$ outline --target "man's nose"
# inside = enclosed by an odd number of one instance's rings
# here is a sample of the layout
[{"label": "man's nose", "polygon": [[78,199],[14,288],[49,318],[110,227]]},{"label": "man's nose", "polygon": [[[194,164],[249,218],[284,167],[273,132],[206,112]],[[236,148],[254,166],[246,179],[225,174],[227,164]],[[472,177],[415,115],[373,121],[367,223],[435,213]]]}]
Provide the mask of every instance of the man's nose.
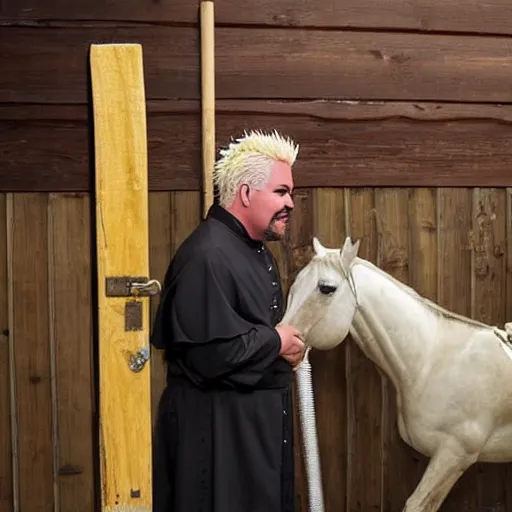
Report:
[{"label": "man's nose", "polygon": [[285,204],[287,208],[293,209],[294,207],[294,203],[292,197],[289,195],[287,195]]}]

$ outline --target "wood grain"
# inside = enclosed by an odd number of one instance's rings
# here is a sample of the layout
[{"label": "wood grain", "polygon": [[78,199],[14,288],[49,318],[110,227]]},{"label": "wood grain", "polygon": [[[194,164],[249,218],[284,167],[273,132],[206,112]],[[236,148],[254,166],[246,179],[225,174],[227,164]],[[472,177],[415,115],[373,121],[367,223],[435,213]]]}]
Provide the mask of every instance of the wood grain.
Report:
[{"label": "wood grain", "polygon": [[[484,322],[501,327],[506,320],[506,191],[502,189],[473,189],[472,230],[470,234],[470,244],[472,259],[471,286],[471,317]],[[507,478],[507,465],[486,464],[480,464],[478,470],[478,502],[480,509],[486,510],[505,511]],[[508,464],[511,469],[512,464]]]},{"label": "wood grain", "polygon": [[[232,24],[280,26],[291,27],[350,28],[409,29],[429,32],[443,31],[510,34],[511,30],[508,21],[512,15],[511,4],[506,0],[494,0],[483,5],[476,0],[449,0],[390,0],[386,2],[371,0],[347,0],[342,3],[332,0],[324,0],[320,3],[314,0],[304,0],[299,3],[289,0],[261,0],[249,9],[242,3],[231,0],[215,0],[217,24]],[[199,0],[164,2],[126,0],[113,0],[106,3],[96,0],[85,3],[78,2],[70,4],[64,0],[49,2],[42,0],[3,0],[1,19],[19,23],[24,20],[60,20],[139,21],[159,23],[198,23]]]},{"label": "wood grain", "polygon": [[507,253],[506,274],[506,291],[507,289],[506,312],[505,317],[508,321],[512,321],[512,188],[506,188],[506,241],[507,239],[506,248]]},{"label": "wood grain", "polygon": [[[380,512],[383,496],[382,437],[383,433],[382,416],[382,378],[375,364],[366,357],[350,337],[347,341],[347,391],[348,401],[347,421],[348,438],[347,511],[354,512]],[[377,262],[377,234],[375,220],[375,193],[373,189],[365,188],[350,189],[348,210],[349,222],[348,231],[353,241],[360,240],[359,256],[375,263]]]},{"label": "wood grain", "polygon": [[[138,373],[130,369],[130,356],[136,355],[143,347],[148,349],[149,323],[149,297],[128,298],[106,297],[105,278],[117,276],[149,276],[149,252],[147,178],[147,152],[142,53],[140,45],[128,45],[100,45],[92,47],[91,60],[94,110],[96,173],[96,238],[97,248],[100,414],[100,445],[102,509],[109,512],[120,512],[126,510],[150,511],[152,506],[151,469],[151,423],[150,362]],[[140,330],[125,330],[125,309],[129,302],[140,304],[142,323]]]},{"label": "wood grain", "polygon": [[198,33],[195,28],[173,27],[132,27],[109,25],[101,27],[90,27],[46,28],[42,30],[27,27],[10,29],[8,37],[2,39],[0,61],[3,72],[0,78],[0,103],[24,103],[28,102],[45,103],[84,104],[88,103],[88,75],[86,65],[91,44],[122,44],[126,42],[142,44],[145,64],[144,76],[147,98],[153,99],[174,98],[200,98]]},{"label": "wood grain", "polygon": [[[299,159],[293,169],[296,187],[383,186],[512,186],[512,142],[509,136],[509,125],[512,121],[512,106],[397,104],[314,102],[237,102],[217,102],[217,133],[218,147],[224,147],[231,138],[250,128],[276,129],[293,137],[300,145]],[[88,148],[89,140],[85,107],[35,107],[0,107],[0,119],[4,120],[0,134],[0,190],[21,191],[90,191],[93,182]],[[153,102],[149,108],[147,122],[149,188],[153,191],[199,190],[201,185],[201,142],[199,103]]]},{"label": "wood grain", "polygon": [[54,472],[53,457],[51,368],[49,330],[48,277],[48,224],[47,220],[48,198],[47,194],[17,194],[12,197],[12,223],[7,227],[11,230],[12,250],[12,260],[10,274],[12,281],[12,323],[10,327],[14,350],[15,408],[17,431],[17,448],[19,475],[19,510],[54,511]]},{"label": "wood grain", "polygon": [[[152,279],[156,279],[163,285],[166,271],[171,257],[171,225],[173,218],[171,208],[171,192],[152,192],[149,196],[149,255],[150,275]],[[161,395],[166,383],[166,369],[163,357],[163,352],[151,346],[151,409],[152,425],[154,425]],[[150,299],[150,330],[151,332],[161,295],[159,294]]]},{"label": "wood grain", "polygon": [[[467,316],[471,316],[471,250],[470,237],[473,226],[472,219],[472,190],[465,188],[456,188],[452,189],[439,189],[437,193],[438,213],[438,291],[437,302],[441,305],[456,312]],[[471,512],[478,510],[477,481],[478,470],[476,465],[465,472],[446,498],[444,506],[448,511]]]},{"label": "wood grain", "polygon": [[[505,190],[506,196],[506,210],[505,214],[506,220],[506,294],[505,307],[506,305],[505,317],[507,321],[512,321],[512,188],[508,188]],[[505,506],[507,510],[512,509],[512,492],[509,485],[505,485]],[[508,483],[512,478],[512,466],[507,464],[505,476]]]},{"label": "wood grain", "polygon": [[93,313],[91,309],[92,291],[91,213],[89,197],[84,195],[51,194],[49,201],[49,260],[51,329],[54,348],[55,399],[56,407],[54,414],[56,435],[54,439],[56,481],[58,488],[58,511],[90,512],[95,508],[95,459],[99,456],[96,450],[95,419],[95,369],[93,365],[93,335],[92,331]]},{"label": "wood grain", "polygon": [[[417,189],[409,189],[407,202],[409,233],[409,261],[408,284],[423,296],[435,301],[437,300],[438,274],[438,210],[436,190],[431,188],[419,188]],[[427,467],[429,460],[417,451],[406,447],[408,454],[408,484],[412,492],[420,481]]]},{"label": "wood grain", "polygon": [[418,188],[409,190],[409,220],[410,252],[409,285],[420,294],[433,301],[437,301],[438,285],[437,278],[438,270],[437,266],[438,240],[437,191],[433,188]]},{"label": "wood grain", "polygon": [[0,510],[13,510],[13,482],[12,473],[13,469],[12,456],[11,419],[10,415],[11,401],[10,346],[8,303],[8,268],[7,257],[9,248],[7,244],[7,194],[0,194]]},{"label": "wood grain", "polygon": [[[309,260],[312,255],[312,247],[311,243],[314,226],[313,192],[308,189],[294,191],[294,203],[295,207],[291,218],[289,227],[281,246],[283,248],[282,255],[286,262],[286,274],[281,275],[283,289],[283,293],[287,295],[290,287],[297,274]],[[295,378],[293,383],[294,399],[294,453],[296,473],[296,499],[297,511],[308,512],[308,502],[307,479],[302,442],[302,434],[300,423],[296,383]],[[317,396],[316,382],[315,377],[318,370],[313,369],[312,375],[315,400]],[[324,500],[329,497],[324,494]],[[315,368],[314,361],[312,361],[313,368]]]},{"label": "wood grain", "polygon": [[[183,242],[197,226],[201,217],[201,212],[200,208],[201,200],[199,192],[191,191],[181,191],[179,192],[152,192],[149,197],[150,243],[150,269],[151,277],[158,280],[163,284],[166,272],[169,264],[176,251]],[[166,384],[166,369],[163,351],[151,347],[152,361],[151,373],[152,419],[154,421],[158,403],[162,392]],[[151,302],[151,324],[153,323],[160,296],[155,296]]]},{"label": "wood grain", "polygon": [[[487,102],[512,102],[509,80],[512,64],[509,48],[502,37],[437,35],[386,32],[316,30],[251,27],[219,27],[215,31],[215,86],[217,99],[320,99]],[[88,85],[85,64],[90,44],[136,42],[144,47],[146,97],[151,100],[164,99],[200,99],[200,69],[199,32],[196,27],[170,26],[122,25],[31,28],[19,27],[10,29],[8,38],[2,41],[0,63],[3,72],[0,78],[0,103],[86,103]]]},{"label": "wood grain", "polygon": [[[406,500],[418,483],[412,470],[415,455],[399,436],[397,424],[396,390],[389,379],[385,377],[383,381],[382,410],[382,454],[383,476],[383,494],[382,511],[391,512],[402,509]],[[409,218],[408,189],[380,189],[375,191],[375,207],[377,238],[377,263],[379,267],[404,283],[409,284],[410,253],[409,248]]]},{"label": "wood grain", "polygon": [[[346,511],[347,479],[347,418],[346,348],[344,342],[331,351],[315,351],[311,353],[311,360],[316,411],[325,503],[326,510]],[[313,234],[318,237],[322,244],[329,247],[341,247],[346,236],[345,201],[345,191],[341,188],[334,189],[318,188],[313,191]]]}]

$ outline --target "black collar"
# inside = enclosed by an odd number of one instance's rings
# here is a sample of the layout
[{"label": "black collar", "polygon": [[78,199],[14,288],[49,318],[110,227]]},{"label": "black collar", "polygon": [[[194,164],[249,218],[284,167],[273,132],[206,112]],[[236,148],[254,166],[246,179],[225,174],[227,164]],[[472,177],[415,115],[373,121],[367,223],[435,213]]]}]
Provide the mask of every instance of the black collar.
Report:
[{"label": "black collar", "polygon": [[245,227],[243,225],[238,219],[225,209],[218,204],[214,203],[210,208],[207,215],[207,219],[211,218],[221,222],[252,247],[259,248],[263,245],[262,242],[251,238]]}]

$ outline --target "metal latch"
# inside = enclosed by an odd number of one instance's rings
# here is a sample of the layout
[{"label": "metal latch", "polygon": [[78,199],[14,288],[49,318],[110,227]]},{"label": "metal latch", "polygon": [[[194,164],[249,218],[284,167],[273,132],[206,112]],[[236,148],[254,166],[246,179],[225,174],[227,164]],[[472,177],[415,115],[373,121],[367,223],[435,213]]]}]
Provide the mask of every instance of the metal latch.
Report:
[{"label": "metal latch", "polygon": [[157,280],[139,276],[117,276],[106,278],[105,288],[107,297],[121,297],[132,298],[125,303],[124,317],[125,321],[124,328],[126,332],[131,331],[139,331],[143,329],[143,302],[137,298],[152,296],[158,294],[161,290],[161,285]]},{"label": "metal latch", "polygon": [[114,277],[106,277],[106,297],[126,297],[151,296],[160,293],[161,289],[161,284],[155,279],[148,279],[147,277],[121,276]]}]

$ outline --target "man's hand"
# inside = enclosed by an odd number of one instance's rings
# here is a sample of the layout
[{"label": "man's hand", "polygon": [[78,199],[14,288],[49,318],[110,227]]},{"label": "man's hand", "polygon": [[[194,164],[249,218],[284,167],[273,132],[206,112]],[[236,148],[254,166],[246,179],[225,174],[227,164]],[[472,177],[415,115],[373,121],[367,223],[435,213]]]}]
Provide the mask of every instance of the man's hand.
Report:
[{"label": "man's hand", "polygon": [[282,324],[275,327],[281,339],[281,349],[279,354],[293,366],[299,364],[302,360],[305,348],[300,331],[289,325],[285,324]]}]

